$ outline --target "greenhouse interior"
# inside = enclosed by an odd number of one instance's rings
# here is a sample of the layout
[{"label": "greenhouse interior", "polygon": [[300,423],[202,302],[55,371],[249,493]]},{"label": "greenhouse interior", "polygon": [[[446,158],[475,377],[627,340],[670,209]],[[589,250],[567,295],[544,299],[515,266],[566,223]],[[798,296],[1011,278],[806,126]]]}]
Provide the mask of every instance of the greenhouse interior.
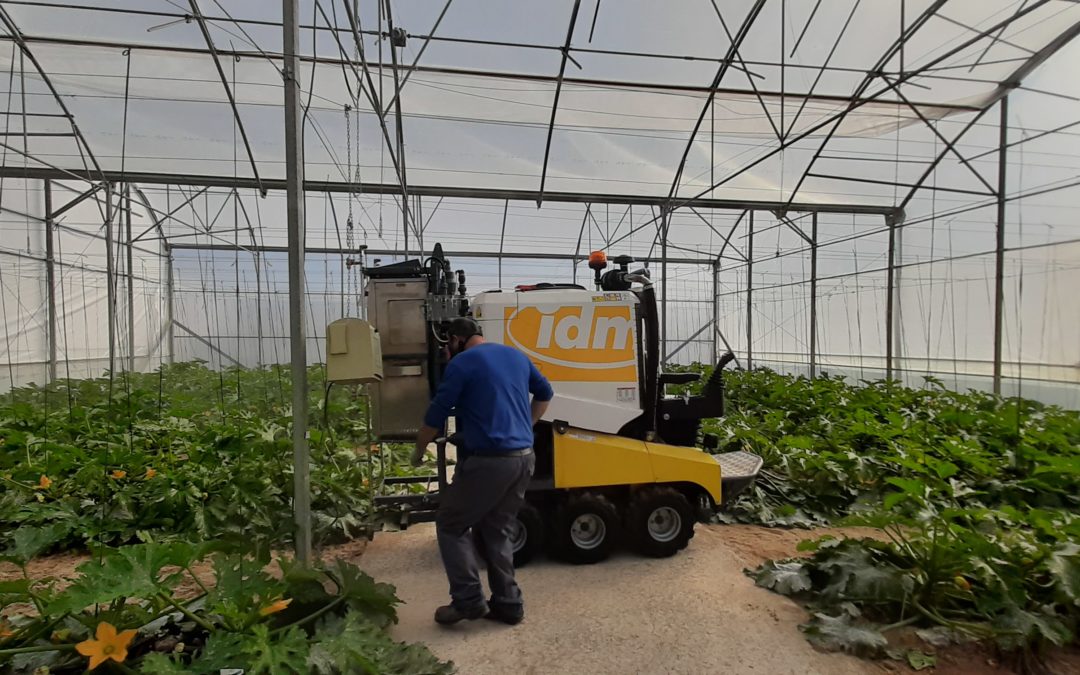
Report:
[{"label": "greenhouse interior", "polygon": [[[692,572],[731,527],[792,533],[790,546],[737,562],[731,580],[748,599],[813,611],[747,640],[768,672],[869,672],[858,656],[957,673],[972,642],[997,668],[1067,673],[1080,665],[1080,4],[1071,0],[601,0],[498,3],[477,0],[5,0],[0,2],[0,60],[7,71],[0,133],[0,668],[14,672],[745,672],[721,644],[683,662],[660,633],[635,657],[616,623],[599,648],[566,623],[574,582],[613,616],[684,601],[676,584],[661,599],[612,600],[619,575],[639,575],[617,556],[576,583],[567,566],[529,565],[519,575],[546,654],[493,655],[523,634],[431,630],[428,605],[445,592],[433,525],[384,534],[434,511],[446,486],[445,442],[413,468],[406,436],[379,433],[379,385],[337,384],[328,368],[330,327],[345,318],[377,326],[386,362],[394,366],[392,330],[383,330],[368,299],[396,269],[443,258],[475,309],[499,291],[521,305],[536,288],[602,290],[596,263],[618,265],[631,281],[593,302],[632,297],[640,329],[626,401],[652,425],[635,442],[664,442],[664,399],[713,401],[710,387],[724,372],[719,412],[695,418],[695,453],[740,452],[760,459],[753,484],[713,505],[699,538],[656,573],[656,585]],[[668,489],[655,463],[647,482],[601,476],[601,483],[560,484],[564,420],[543,418],[555,430],[553,482],[527,503],[555,542],[565,509],[598,494],[620,511],[608,527],[630,542],[636,495]],[[394,537],[433,568],[421,580],[380,543]],[[708,613],[684,615],[683,640],[707,640]],[[303,573],[287,564],[264,573],[271,551],[315,567]],[[627,437],[625,430],[590,427],[584,407],[572,429]],[[883,534],[865,539],[815,528],[857,526]],[[82,558],[41,573],[41,563],[69,553]],[[643,299],[655,297],[654,336]]]}]

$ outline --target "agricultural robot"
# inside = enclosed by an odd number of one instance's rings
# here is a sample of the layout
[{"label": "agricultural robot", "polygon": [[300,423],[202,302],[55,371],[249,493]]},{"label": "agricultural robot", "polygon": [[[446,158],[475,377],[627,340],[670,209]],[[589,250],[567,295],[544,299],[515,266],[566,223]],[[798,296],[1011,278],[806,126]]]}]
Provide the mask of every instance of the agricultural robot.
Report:
[{"label": "agricultural robot", "polygon": [[[646,270],[630,271],[633,259],[623,255],[609,261],[601,251],[590,255],[594,289],[567,283],[541,283],[467,296],[464,270],[453,271],[439,244],[429,258],[365,269],[368,319],[378,336],[383,379],[372,387],[373,427],[380,442],[412,441],[447,361],[445,329],[453,318],[469,315],[479,323],[487,341],[513,346],[526,354],[551,383],[556,393],[544,418],[535,426],[536,469],[512,536],[516,564],[523,565],[545,547],[572,563],[593,563],[605,559],[620,541],[648,556],[669,557],[687,546],[699,521],[753,483],[763,463],[758,456],[742,451],[714,454],[698,448],[702,420],[724,415],[723,369],[734,357],[725,353],[698,395],[667,396],[665,386],[694,383],[699,373],[662,373],[656,293]],[[377,508],[393,513],[401,526],[433,519],[439,503],[439,490],[375,497]],[[448,444],[453,445],[453,436],[437,441],[437,476],[386,478],[385,484],[434,483],[446,489]],[[335,329],[331,325],[329,353],[333,359]],[[344,340],[346,326],[335,331]]]}]

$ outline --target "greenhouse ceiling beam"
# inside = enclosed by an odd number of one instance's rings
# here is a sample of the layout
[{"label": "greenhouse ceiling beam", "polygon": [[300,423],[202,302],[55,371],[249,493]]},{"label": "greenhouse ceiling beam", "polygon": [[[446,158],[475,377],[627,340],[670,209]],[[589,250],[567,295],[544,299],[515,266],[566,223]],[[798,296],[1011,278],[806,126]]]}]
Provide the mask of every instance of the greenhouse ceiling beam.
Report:
[{"label": "greenhouse ceiling beam", "polygon": [[189,0],[190,7],[205,41],[226,94],[245,148],[256,181],[259,185],[260,192],[264,197],[267,191],[262,186],[258,170],[246,130],[244,126],[227,76],[221,63],[220,57],[209,31],[207,25],[196,0]]},{"label": "greenhouse ceiling beam", "polygon": [[[192,19],[191,14],[131,8],[123,8],[70,3],[59,4],[35,0],[5,0],[5,4],[68,10],[78,10],[160,18],[170,23],[177,23]],[[407,33],[407,38],[441,42],[545,51],[560,51],[562,47],[555,45],[428,34],[417,34]],[[582,47],[572,47],[570,51],[588,54],[693,62],[719,63],[721,59],[713,56]],[[206,16],[206,21],[276,28],[281,28],[280,22],[248,18]],[[301,23],[300,30],[329,32],[335,35],[341,32],[349,33],[349,29],[330,25],[325,26]],[[826,70],[846,73],[865,74],[867,69],[839,66],[831,66]],[[781,67],[781,62],[762,60],[745,61],[746,66]],[[785,67],[795,69],[818,70],[819,66],[788,62]],[[364,30],[363,35],[385,38],[389,36],[380,31]],[[989,61],[981,65],[988,65],[1001,61]],[[970,67],[970,64],[950,67]],[[753,73],[756,77],[763,78],[760,74]],[[977,77],[970,81],[980,81]]]},{"label": "greenhouse ceiling beam", "polygon": [[[816,149],[792,190],[790,199],[793,201],[816,163],[848,115],[858,107],[853,101],[862,97],[873,84],[875,80],[894,57],[903,50],[906,43],[927,24],[936,13],[946,4],[947,0],[935,0],[908,26],[901,26],[901,33],[890,45],[863,79],[852,95],[853,100],[833,121],[824,138]],[[899,87],[899,82],[894,86]]]},{"label": "greenhouse ceiling beam", "polygon": [[[524,252],[468,251],[444,251],[445,256],[452,258],[513,259],[567,261],[579,262],[588,260],[589,256],[585,254]],[[715,262],[711,257],[691,258],[635,257],[635,261],[645,263],[657,263],[711,265]],[[178,243],[172,245],[173,250],[216,251],[235,251],[238,247],[233,244],[200,244]],[[363,251],[364,255],[371,256],[426,255],[426,251],[391,249],[369,249]],[[287,247],[274,245],[261,245],[240,249],[248,252],[271,253],[287,253]],[[343,249],[330,247],[305,247],[307,253],[319,255],[340,255]]]},{"label": "greenhouse ceiling beam", "polygon": [[87,199],[93,196],[103,188],[103,184],[93,184],[91,188],[79,194],[74,198],[62,206],[52,211],[51,216],[54,220],[58,218],[65,213]]},{"label": "greenhouse ceiling beam", "polygon": [[[909,192],[900,205],[900,209],[904,209],[946,155],[996,102],[1001,100],[1012,90],[1019,87],[1023,80],[1036,68],[1080,34],[1080,22],[1076,22],[1045,46],[1030,57],[1009,76],[990,97],[990,101],[957,135],[951,143],[946,142],[946,148],[938,155]],[[1031,137],[1026,140],[1067,128],[1073,125],[1065,125],[1056,129]],[[990,151],[968,158],[975,159],[997,151]],[[890,83],[898,91],[898,83]]]},{"label": "greenhouse ceiling beam", "polygon": [[[782,142],[783,138],[780,128],[776,125],[770,112],[754,81],[753,73],[748,69],[736,44],[736,40],[731,34],[716,1],[712,0],[712,6],[731,45],[728,52],[720,66],[720,70],[724,70],[736,60],[740,63],[738,68],[745,73],[747,81],[759,103],[766,118],[776,135],[778,140]],[[752,10],[752,15],[747,19],[751,24],[760,11],[761,5],[756,5]],[[716,87],[710,87],[709,105],[705,107],[707,111],[711,110],[711,104],[715,96]],[[782,60],[781,71],[781,92],[783,92],[783,77],[784,68]],[[781,4],[781,13],[783,13],[784,4]],[[783,93],[780,100],[783,101]],[[744,21],[744,26],[748,27]]]},{"label": "greenhouse ceiling beam", "polygon": [[[705,209],[732,210],[750,209],[768,211],[775,211],[788,206],[791,211],[871,215],[894,215],[897,208],[887,205],[819,202],[791,203],[772,200],[721,199],[699,196],[679,201],[679,206],[692,206]],[[122,177],[131,182],[146,185],[156,184],[248,189],[257,188],[253,179],[247,177],[216,176],[160,172],[139,172],[125,171]],[[409,192],[427,197],[464,198],[521,201],[536,201],[538,192],[531,190],[413,185]],[[669,202],[665,196],[628,194],[548,191],[543,197],[547,201],[562,203],[600,203],[647,206],[660,206]],[[0,177],[42,179],[91,180],[87,172],[45,167],[10,166],[0,166]],[[305,191],[312,193],[355,193],[355,186],[349,182],[315,180],[307,179],[304,185]],[[362,188],[365,195],[400,195],[400,187],[392,184],[365,183]],[[265,178],[263,182],[269,191],[281,191],[285,189],[285,180]],[[117,181],[121,180],[121,172],[105,171],[106,180]]]},{"label": "greenhouse ceiling beam", "polygon": [[571,43],[580,7],[580,0],[574,0],[565,42],[562,52],[558,74],[555,80],[556,84],[549,124],[547,131],[544,156],[542,166],[539,189],[536,199],[537,207],[541,205],[543,200],[552,139],[555,122]]},{"label": "greenhouse ceiling beam", "polygon": [[[408,192],[407,167],[404,137],[402,108],[400,95],[402,84],[399,74],[398,61],[398,49],[392,37],[389,42],[393,70],[394,94],[392,103],[388,103],[385,110],[379,109],[379,117],[385,117],[389,108],[393,107],[395,122],[395,138],[397,145],[400,170],[399,180],[402,192],[400,201],[402,210],[404,246],[408,248],[410,216],[408,205],[409,196]],[[393,35],[395,31],[390,0],[384,0],[385,14],[388,32]],[[418,240],[418,244],[422,249],[422,223],[418,225],[413,221],[413,229]],[[349,176],[350,181],[355,177]],[[359,156],[357,161],[359,165]]]},{"label": "greenhouse ceiling beam", "polygon": [[[835,124],[838,118],[845,116],[853,110],[873,101],[879,101],[881,96],[896,85],[891,84],[866,97],[852,97],[848,108],[813,125],[761,156],[697,193],[691,200],[702,197],[805,139],[831,124]],[[906,71],[897,79],[896,84],[903,84],[928,71],[984,38],[976,36],[963,42],[916,70]],[[1031,12],[1049,0],[1043,0],[1017,13],[1011,18],[989,27],[986,32],[988,34]],[[794,200],[797,195],[797,189],[792,194],[790,199]],[[977,108],[978,113],[988,108]],[[825,147],[823,143],[816,155]],[[681,200],[677,206],[688,202]],[[793,205],[790,210],[798,210]]]},{"label": "greenhouse ceiling beam", "polygon": [[[26,35],[22,38],[29,44],[35,43],[123,50],[130,49],[168,53],[198,55],[210,55],[209,50],[203,48],[148,44],[111,40]],[[650,82],[569,77],[563,76],[564,84],[587,87],[633,89],[666,93],[709,94],[708,88],[701,86]],[[418,65],[409,68],[420,74],[424,73],[547,83],[556,83],[556,76],[538,74]],[[834,94],[778,92],[760,89],[760,95],[767,98],[805,99],[809,101],[835,104],[854,102],[850,96]],[[218,48],[219,55],[237,58],[254,58],[281,61],[280,54]],[[304,63],[338,66],[356,66],[352,59],[323,56],[303,55],[298,57]],[[980,106],[962,103],[918,101],[916,105],[950,111],[978,111]],[[717,89],[717,94],[735,96],[755,96],[751,89],[723,87]],[[860,106],[869,103],[898,104],[897,101],[882,100],[879,96],[855,100]],[[391,68],[392,64],[370,63],[371,67]],[[0,40],[11,39],[10,35],[1,35]],[[962,78],[966,81],[983,81],[973,78]],[[918,73],[923,74],[924,69],[919,69]],[[864,69],[856,73],[866,73]]]},{"label": "greenhouse ceiling beam", "polygon": [[[401,189],[398,194],[402,195],[402,207],[406,237],[410,220],[408,208],[408,200],[405,195],[406,181],[404,173],[404,157],[399,157],[393,146],[378,93],[379,89],[375,85],[366,56],[358,14],[353,12],[348,0],[341,0],[353,35],[356,52],[360,58],[360,66],[369,87],[364,88],[357,72],[355,62],[347,58],[347,52],[335,33],[340,52],[345,59],[340,64],[348,63],[357,77],[360,90],[364,93],[373,110],[377,112],[377,116],[386,146],[386,150],[392,161]],[[320,3],[316,0],[316,7],[329,25],[330,21]],[[302,55],[298,54],[293,57],[302,62],[306,60]],[[355,186],[350,190],[355,193]],[[355,177],[349,176],[350,181]],[[382,67],[380,62],[380,73]],[[398,122],[400,129],[400,118]]]},{"label": "greenhouse ceiling beam", "polygon": [[[730,42],[724,61],[720,65],[709,86],[709,93],[692,130],[674,174],[673,180],[668,195],[669,202],[675,195],[682,178],[689,155],[692,149],[698,133],[707,113],[711,110],[715,97],[716,91],[727,72],[733,59],[738,57],[740,47],[764,7],[766,0],[757,0],[744,19],[735,36],[728,35]],[[763,109],[770,123],[777,132],[778,140],[780,135],[762,100]],[[729,31],[721,16],[721,21],[725,31]],[[718,16],[721,10],[714,3]]]},{"label": "greenhouse ceiling beam", "polygon": [[[908,98],[904,95],[900,86],[896,86],[893,90],[933,134],[936,138],[946,145],[947,150],[956,156],[957,159],[974,175],[977,180],[985,186],[988,192],[993,193],[995,189],[990,184],[974,166],[956,148],[954,143],[950,143],[938,129],[916,106],[912,105]],[[883,75],[883,79],[888,83],[892,84],[893,81],[887,76]]]},{"label": "greenhouse ceiling beam", "polygon": [[1080,36],[1080,21],[1077,21],[1036,52],[1000,83],[983,107],[984,110],[991,107],[1021,85],[1023,81],[1037,68],[1074,39]]},{"label": "greenhouse ceiling beam", "polygon": [[[0,4],[0,19],[10,34],[2,37],[15,41],[21,52],[32,64],[38,72],[42,81],[47,87],[69,123],[76,138],[76,145],[81,144],[98,174],[102,173],[101,167],[77,124],[74,116],[68,108],[52,81],[29,47],[28,41],[17,26],[7,10]],[[14,70],[14,62],[11,66]],[[85,156],[83,162],[85,168]]]}]

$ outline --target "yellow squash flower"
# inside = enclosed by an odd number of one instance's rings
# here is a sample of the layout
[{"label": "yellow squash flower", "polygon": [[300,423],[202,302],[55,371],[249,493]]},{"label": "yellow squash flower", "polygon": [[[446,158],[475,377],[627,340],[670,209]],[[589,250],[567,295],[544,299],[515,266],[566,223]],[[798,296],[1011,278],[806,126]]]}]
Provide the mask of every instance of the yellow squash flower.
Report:
[{"label": "yellow squash flower", "polygon": [[291,599],[280,599],[264,607],[259,610],[262,616],[267,616],[282,611],[288,607],[292,601]]},{"label": "yellow squash flower", "polygon": [[127,657],[127,648],[138,632],[134,629],[126,630],[118,633],[115,627],[107,622],[102,622],[96,628],[96,639],[89,639],[76,645],[76,650],[81,654],[89,658],[89,670],[93,670],[110,659],[121,664]]},{"label": "yellow squash flower", "polygon": [[45,475],[41,475],[38,483],[35,489],[48,489],[52,484],[54,482]]},{"label": "yellow squash flower", "polygon": [[127,472],[123,470],[114,470],[110,475],[111,478],[116,479],[121,479],[126,478]]},{"label": "yellow squash flower", "polygon": [[144,477],[146,479],[152,479],[159,473],[154,469],[149,466],[146,470]]}]

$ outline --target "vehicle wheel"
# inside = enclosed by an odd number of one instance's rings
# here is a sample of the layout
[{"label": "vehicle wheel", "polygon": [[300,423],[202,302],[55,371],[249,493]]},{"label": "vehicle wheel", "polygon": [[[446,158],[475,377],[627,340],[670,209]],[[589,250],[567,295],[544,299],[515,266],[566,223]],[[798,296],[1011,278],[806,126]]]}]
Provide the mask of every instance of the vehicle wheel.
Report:
[{"label": "vehicle wheel", "polygon": [[[513,563],[516,568],[524,566],[529,562],[543,549],[544,541],[544,522],[539,510],[527,501],[520,509],[514,521],[512,521],[510,538],[513,552]],[[488,562],[483,539],[479,530],[474,528],[473,532],[474,544],[479,557],[485,564]]]},{"label": "vehicle wheel", "polygon": [[695,517],[693,508],[685,496],[674,488],[662,486],[653,486],[641,489],[632,496],[627,511],[626,525],[633,547],[644,555],[657,558],[668,557],[685,548],[694,534]]},{"label": "vehicle wheel", "polygon": [[554,516],[553,533],[555,551],[559,557],[576,564],[592,564],[606,559],[615,547],[621,533],[621,524],[617,509],[606,497],[595,493],[585,492],[571,495]]}]

